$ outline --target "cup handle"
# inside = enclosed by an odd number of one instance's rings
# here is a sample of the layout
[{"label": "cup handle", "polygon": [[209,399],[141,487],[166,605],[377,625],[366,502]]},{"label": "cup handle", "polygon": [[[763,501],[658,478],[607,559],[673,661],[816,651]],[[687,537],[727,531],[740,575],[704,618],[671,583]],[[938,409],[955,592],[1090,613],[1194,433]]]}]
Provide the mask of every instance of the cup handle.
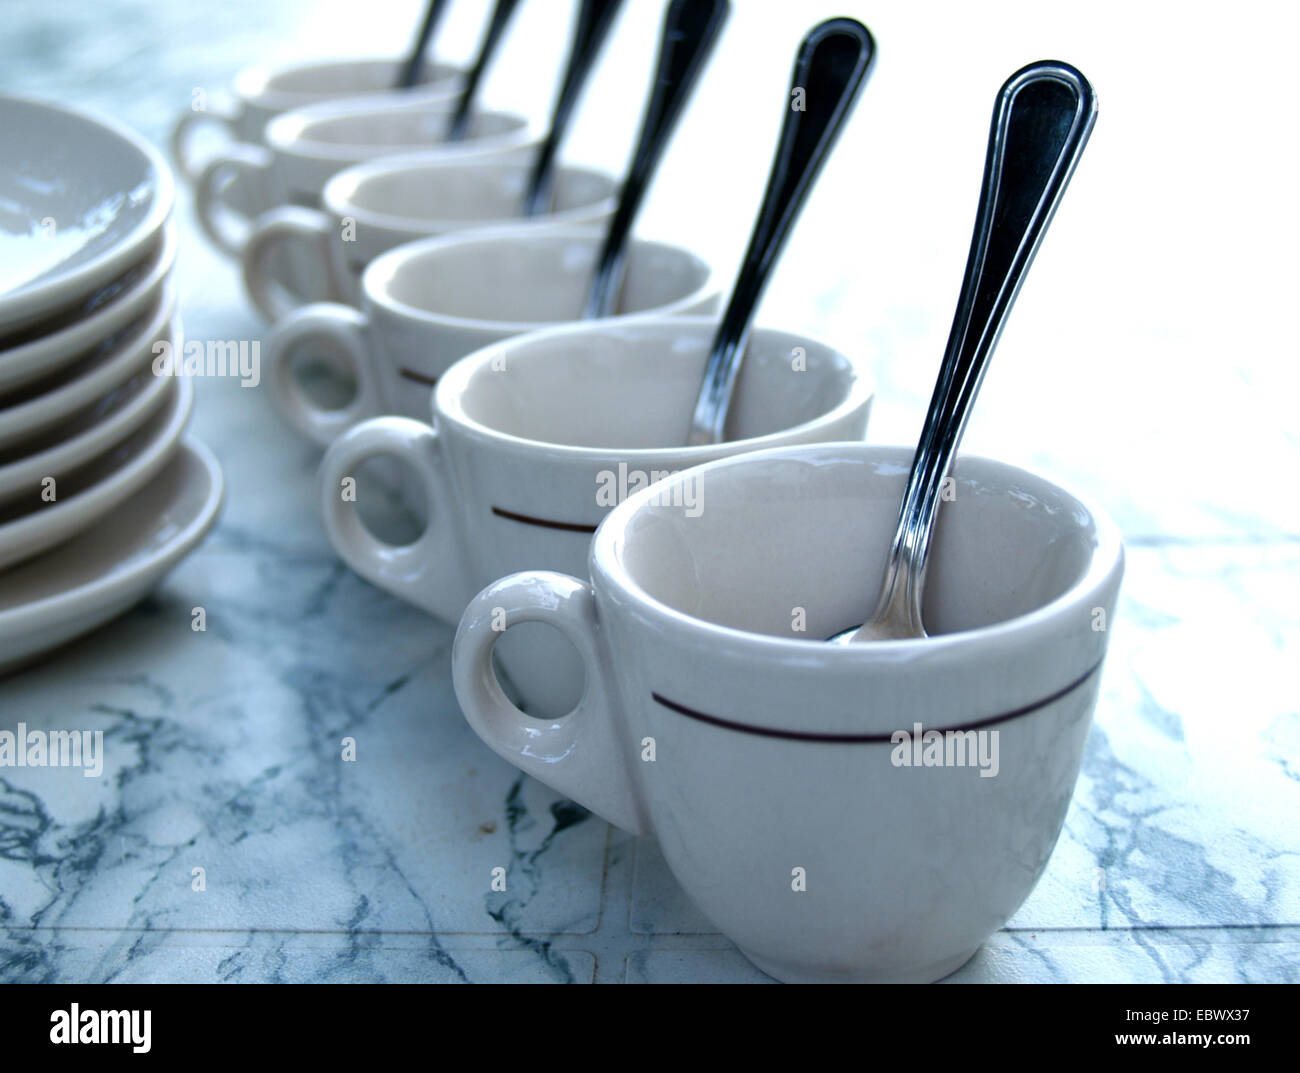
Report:
[{"label": "cup handle", "polygon": [[189,110],[181,115],[174,126],[170,138],[170,150],[179,172],[186,181],[194,184],[202,168],[192,157],[189,150],[190,138],[199,127],[208,124],[222,128],[232,139],[236,136],[235,125],[240,117],[240,110],[234,105],[217,103],[200,110]]},{"label": "cup handle", "polygon": [[233,257],[240,257],[252,227],[252,221],[245,215],[234,211],[222,203],[218,196],[229,175],[269,173],[272,163],[271,151],[263,147],[244,143],[235,143],[215,155],[200,171],[195,181],[195,211],[203,231],[220,250]]},{"label": "cup handle", "polygon": [[[453,683],[466,720],[483,741],[504,759],[633,835],[647,833],[651,828],[630,776],[626,728],[619,714],[613,673],[605,646],[597,641],[600,625],[593,591],[589,584],[567,575],[545,571],[531,571],[504,578],[487,587],[471,601],[462,616],[453,647]],[[586,688],[577,708],[559,720],[541,720],[526,715],[505,696],[492,664],[492,648],[507,627],[527,622],[541,622],[559,629],[579,650],[586,672]]]},{"label": "cup handle", "polygon": [[[453,523],[455,500],[437,432],[426,424],[405,417],[387,416],[369,420],[349,430],[329,447],[322,461],[318,481],[319,501],[327,534],[335,549],[350,567],[363,578],[447,622],[456,623],[469,597],[464,580],[468,572]],[[410,464],[423,484],[429,516],[424,532],[411,544],[396,547],[379,540],[370,533],[358,515],[355,498],[344,497],[345,482],[365,460],[388,455]]]},{"label": "cup handle", "polygon": [[344,295],[335,276],[330,241],[332,226],[330,218],[322,211],[294,206],[285,206],[266,213],[258,219],[244,245],[241,257],[243,278],[248,295],[260,312],[273,324],[307,303],[289,292],[269,275],[269,254],[285,241],[306,243],[314,257],[326,267],[328,293],[319,296],[319,301],[343,302]]},{"label": "cup handle", "polygon": [[[272,402],[286,420],[307,438],[323,447],[328,447],[345,431],[366,419],[382,414],[378,381],[365,340],[366,318],[362,313],[348,306],[334,303],[318,303],[295,310],[278,323],[267,340],[266,369]],[[356,386],[355,394],[347,406],[337,409],[325,409],[309,398],[295,374],[293,360],[300,348],[318,344],[328,357],[338,359],[342,370],[351,374]]]}]

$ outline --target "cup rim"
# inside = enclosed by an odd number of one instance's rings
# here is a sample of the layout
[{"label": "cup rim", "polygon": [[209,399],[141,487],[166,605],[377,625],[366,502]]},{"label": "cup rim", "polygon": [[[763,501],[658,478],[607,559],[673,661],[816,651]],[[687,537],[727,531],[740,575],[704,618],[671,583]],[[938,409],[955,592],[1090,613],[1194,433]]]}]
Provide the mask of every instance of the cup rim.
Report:
[{"label": "cup rim", "polygon": [[[403,57],[386,55],[328,57],[291,62],[275,66],[253,65],[238,71],[231,83],[233,94],[244,104],[275,111],[285,111],[333,100],[358,100],[389,91],[384,90],[343,92],[333,96],[324,96],[314,93],[268,88],[272,80],[284,74],[331,68],[356,67],[373,64],[401,64]],[[447,93],[464,73],[462,66],[439,60],[428,63],[427,68],[441,73],[436,79],[421,83],[411,91],[418,96]]]},{"label": "cup rim", "polygon": [[[552,242],[556,240],[601,242],[600,229],[591,227],[540,227],[525,225],[487,229],[475,227],[406,243],[387,251],[370,262],[362,276],[362,293],[366,302],[391,314],[449,328],[517,337],[572,326],[572,322],[537,322],[492,320],[459,316],[420,308],[394,298],[385,286],[403,264],[464,246]],[[673,243],[633,236],[631,242],[637,245],[674,249],[687,255],[704,270],[704,282],[687,295],[660,307],[601,319],[592,324],[620,324],[645,317],[672,316],[695,305],[717,290],[714,269],[698,253]]]},{"label": "cup rim", "polygon": [[[467,230],[479,231],[508,229],[514,227],[571,226],[612,213],[617,203],[615,192],[601,199],[558,212],[546,213],[535,218],[511,217],[477,220],[462,220],[445,217],[413,217],[373,210],[358,205],[350,199],[367,182],[396,173],[425,173],[476,169],[527,171],[532,167],[528,161],[494,158],[455,159],[436,153],[419,152],[381,157],[352,166],[334,175],[325,185],[321,199],[326,212],[338,216],[348,216],[365,225],[403,231],[423,232],[435,238]],[[555,172],[609,179],[616,192],[617,180],[602,170],[581,164],[558,163]]]},{"label": "cup rim", "polygon": [[672,329],[693,328],[711,334],[719,324],[718,316],[678,316],[649,313],[604,320],[562,324],[490,345],[459,359],[439,380],[433,392],[432,408],[435,425],[452,424],[471,436],[518,450],[543,451],[562,462],[601,462],[615,456],[629,463],[653,463],[684,468],[700,465],[700,460],[725,449],[732,453],[758,451],[838,422],[873,401],[876,382],[863,361],[806,332],[794,333],[767,326],[755,327],[750,335],[785,335],[823,348],[845,360],[849,368],[848,392],[834,407],[806,421],[760,436],[713,445],[624,448],[579,446],[534,439],[505,432],[468,416],[460,402],[469,379],[503,350],[517,354],[520,347],[546,343],[555,338],[639,328]]},{"label": "cup rim", "polygon": [[588,556],[590,576],[597,585],[609,585],[646,614],[674,630],[683,630],[700,646],[746,647],[769,659],[806,657],[819,644],[829,652],[828,663],[850,668],[906,662],[938,655],[964,657],[993,642],[1014,644],[1049,631],[1083,606],[1096,606],[1107,583],[1123,565],[1124,551],[1119,529],[1107,513],[1090,501],[1031,471],[989,457],[967,453],[958,454],[957,463],[987,467],[1050,489],[1055,495],[1073,501],[1087,516],[1096,531],[1096,544],[1080,577],[1060,595],[1032,611],[980,627],[917,639],[835,646],[814,638],[777,637],[723,625],[682,612],[647,592],[630,574],[622,553],[630,520],[678,482],[732,467],[751,466],[784,459],[844,459],[846,451],[866,459],[889,452],[910,466],[914,447],[860,443],[819,443],[771,448],[719,459],[673,475],[628,497],[608,514],[597,529]]},{"label": "cup rim", "polygon": [[[422,111],[437,115],[451,115],[455,106],[454,100],[433,98],[419,93],[412,99],[394,91],[367,96],[326,100],[284,111],[270,120],[265,128],[264,141],[272,152],[293,158],[342,163],[347,166],[420,151],[417,146],[319,141],[303,134],[318,124],[336,119],[362,117],[380,118],[388,115]],[[502,118],[513,124],[512,129],[481,137],[467,136],[464,141],[451,146],[436,144],[422,151],[432,156],[444,153],[447,159],[466,159],[493,150],[525,145],[537,135],[536,123],[520,113],[495,109],[480,109],[475,115]]]}]

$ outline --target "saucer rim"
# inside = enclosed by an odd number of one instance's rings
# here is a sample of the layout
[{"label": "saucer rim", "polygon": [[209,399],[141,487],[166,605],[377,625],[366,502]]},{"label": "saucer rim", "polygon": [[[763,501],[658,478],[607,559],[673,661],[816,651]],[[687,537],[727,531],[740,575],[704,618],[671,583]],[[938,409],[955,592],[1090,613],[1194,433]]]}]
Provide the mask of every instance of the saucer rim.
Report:
[{"label": "saucer rim", "polygon": [[[86,615],[85,603],[89,599],[94,607],[102,607],[122,598],[134,588],[139,588],[141,600],[163,576],[194,551],[215,525],[225,500],[226,484],[223,470],[216,456],[206,444],[192,435],[182,435],[168,464],[177,464],[184,454],[197,461],[208,480],[206,495],[186,524],[150,554],[145,554],[137,564],[123,572],[117,569],[122,560],[116,558],[99,577],[70,588],[60,588],[50,594],[14,607],[0,609],[0,634],[48,628],[56,624],[66,615]],[[53,651],[84,634],[77,633],[19,657],[16,669],[45,653]],[[29,568],[33,560],[11,566],[14,572]],[[106,623],[100,622],[84,632],[92,632]],[[136,492],[143,492],[152,480]],[[0,674],[6,673],[0,665]]]},{"label": "saucer rim", "polygon": [[[183,377],[177,379],[169,415],[160,410],[148,420],[166,416],[165,420],[152,439],[145,442],[136,453],[69,498],[44,509],[38,509],[0,524],[0,575],[58,546],[90,528],[107,514],[117,509],[161,472],[173,455],[185,432],[193,413],[195,392],[193,384]],[[30,545],[35,540],[45,544],[40,550],[22,554],[9,560],[13,547]],[[105,456],[100,455],[84,464],[93,465]],[[85,506],[85,496],[93,497],[93,506]],[[135,432],[145,431],[148,421]],[[110,446],[107,453],[118,449]]]},{"label": "saucer rim", "polygon": [[165,288],[173,277],[180,240],[176,221],[168,221],[161,230],[161,245],[153,257],[128,267],[127,273],[147,263],[147,271],[129,290],[113,299],[106,305],[55,330],[16,346],[0,348],[0,395],[19,389],[49,373],[54,373],[73,363],[77,357],[87,354],[105,340],[145,316],[163,296]]},{"label": "saucer rim", "polygon": [[[157,343],[167,338],[175,351],[180,351],[183,337],[178,290],[174,280],[168,279],[164,283],[156,308],[145,311],[127,326],[148,316],[148,321],[119,347],[92,367],[17,405],[0,408],[0,448],[18,444],[28,437],[52,427],[71,413],[90,405],[131,378],[137,371],[146,367]],[[86,393],[85,383],[98,375],[105,375],[105,384]],[[15,434],[13,413],[25,410],[22,432]],[[33,419],[33,413],[46,416]]]},{"label": "saucer rim", "polygon": [[[16,488],[6,489],[5,484],[11,473],[34,468],[39,474],[57,478],[93,461],[102,454],[113,449],[140,428],[165,405],[169,392],[166,378],[153,376],[143,377],[144,369],[135,376],[142,378],[141,386],[114,409],[70,436],[59,440],[43,450],[24,455],[0,466],[0,506],[24,486],[21,482]],[[110,394],[132,383],[134,376],[95,401],[94,405]],[[18,481],[31,480],[20,476]]]},{"label": "saucer rim", "polygon": [[9,103],[57,113],[98,127],[128,145],[143,157],[154,181],[154,190],[148,214],[117,242],[72,270],[44,274],[18,287],[0,293],[0,331],[14,331],[68,305],[124,272],[140,258],[151,237],[164,227],[174,211],[176,196],[175,179],[161,152],[129,127],[93,109],[68,107],[42,99],[15,94],[0,94],[0,110]]}]

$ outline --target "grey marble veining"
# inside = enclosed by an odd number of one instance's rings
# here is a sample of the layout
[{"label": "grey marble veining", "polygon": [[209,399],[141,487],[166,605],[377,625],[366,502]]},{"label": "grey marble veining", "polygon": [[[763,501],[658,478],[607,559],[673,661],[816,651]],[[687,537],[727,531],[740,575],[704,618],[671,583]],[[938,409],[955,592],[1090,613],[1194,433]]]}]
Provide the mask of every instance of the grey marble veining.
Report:
[{"label": "grey marble veining", "polygon": [[[1142,122],[1160,102],[1160,72],[1135,72],[1128,51],[1161,34],[1167,49],[1193,48],[1195,31],[1135,15],[1119,45],[1101,27],[1069,26],[1031,6],[1007,4],[1003,39],[979,60],[957,54],[966,15],[952,8],[953,41],[933,45],[923,20],[896,4],[868,16],[882,44],[882,67],[775,280],[761,320],[859,347],[880,384],[870,439],[901,443],[915,436],[951,313],[975,202],[988,106],[999,78],[1033,54],[1060,54],[1092,74],[1103,102],[1097,134],[1007,331],[966,442],[969,449],[1033,467],[1106,505],[1126,533],[1128,568],[1093,730],[1065,831],[1034,895],[951,982],[1095,980],[1298,980],[1300,974],[1300,730],[1294,674],[1300,652],[1300,510],[1285,484],[1299,462],[1295,362],[1282,356],[1284,279],[1244,267],[1268,253],[1269,236],[1250,231],[1253,205],[1235,202],[1243,226],[1211,225],[1203,237],[1237,265],[1212,276],[1218,296],[1197,289],[1180,226],[1237,180],[1170,131]],[[221,458],[229,485],[226,514],[208,542],[133,613],[0,687],[0,727],[101,729],[107,765],[97,780],[72,769],[0,769],[0,981],[766,981],[685,899],[652,841],[631,839],[519,773],[482,746],[459,715],[447,673],[452,631],[359,580],[332,555],[313,509],[316,452],[277,420],[263,389],[200,380],[194,430]],[[160,142],[196,86],[217,91],[237,68],[260,57],[391,50],[403,44],[418,4],[397,5],[351,25],[345,3],[113,3],[93,9],[60,0],[15,15],[1,49],[0,87],[108,110]],[[735,13],[727,46],[677,144],[641,230],[701,247],[725,272],[737,261],[779,117],[753,85],[780,98],[797,33],[833,5],[792,12],[774,4],[765,19]],[[569,153],[613,171],[621,168],[650,57],[641,55],[660,6],[635,0]],[[203,242],[182,192],[180,275],[186,332],[194,339],[264,339],[229,266]],[[540,6],[488,88],[493,101],[538,111],[565,26]],[[989,84],[952,109],[918,71],[938,66]],[[446,53],[467,55],[485,4],[464,0],[447,26]],[[1197,162],[1195,178],[1155,199],[1142,170]],[[1268,124],[1222,107],[1207,120],[1228,140]],[[924,115],[950,143],[937,148],[916,132]],[[728,115],[725,139],[699,112]],[[1272,221],[1297,237],[1289,207]],[[190,629],[195,606],[206,609],[206,631]]]}]

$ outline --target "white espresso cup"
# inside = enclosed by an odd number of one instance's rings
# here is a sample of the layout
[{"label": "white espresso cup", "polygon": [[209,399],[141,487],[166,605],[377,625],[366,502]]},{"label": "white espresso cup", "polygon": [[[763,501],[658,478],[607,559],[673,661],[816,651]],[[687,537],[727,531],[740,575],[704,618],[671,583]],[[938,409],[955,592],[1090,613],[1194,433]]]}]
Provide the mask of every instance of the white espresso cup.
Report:
[{"label": "white espresso cup", "polygon": [[[862,438],[873,395],[870,378],[858,363],[822,342],[766,328],[753,331],[737,386],[727,440],[717,445],[683,446],[716,323],[714,317],[640,317],[565,326],[496,344],[463,359],[442,376],[433,395],[433,424],[399,417],[378,418],[351,429],[326,452],[320,471],[320,502],[329,538],[345,561],[362,576],[445,621],[457,622],[469,598],[490,580],[525,568],[584,571],[591,535],[610,509],[626,496],[655,479],[705,461],[774,445]],[[529,710],[549,718],[569,711],[582,695],[582,661],[554,631],[523,629],[504,640],[497,654]],[[349,481],[366,460],[386,455],[408,464],[422,482],[429,518],[421,537],[403,548],[380,542],[362,525]]]},{"label": "white espresso cup", "polygon": [[[930,981],[954,971],[1023,904],[1048,862],[1070,803],[1094,709],[1124,562],[1119,533],[1106,516],[1040,477],[998,462],[963,455],[956,463],[954,498],[942,506],[925,595],[927,638],[836,646],[824,641],[870,615],[883,577],[911,449],[836,444],[766,451],[687,471],[631,498],[609,516],[596,535],[582,575],[524,572],[491,584],[468,605],[453,648],[454,687],[470,725],[497,754],[629,832],[655,835],[676,879],[701,911],[762,970],[784,981]],[[558,628],[581,653],[588,681],[580,706],[562,721],[525,716],[504,696],[489,656],[516,624]],[[683,509],[684,489],[703,498],[702,512]]]},{"label": "white espresso cup", "polygon": [[195,90],[189,109],[177,120],[171,135],[171,152],[181,176],[193,183],[203,167],[192,151],[192,139],[200,128],[211,127],[232,142],[261,143],[267,123],[285,112],[332,100],[393,94],[418,94],[427,99],[448,100],[459,90],[463,74],[458,68],[444,64],[425,64],[418,84],[408,91],[393,90],[405,60],[392,58],[355,58],[335,60],[318,60],[284,66],[273,70],[247,67],[234,78],[230,103],[209,99],[203,90]]},{"label": "white espresso cup", "polygon": [[[392,91],[404,61],[391,58],[359,58],[301,63],[270,70],[249,67],[234,78],[232,103],[209,99],[202,90],[195,90],[190,109],[178,119],[171,136],[171,152],[181,176],[193,183],[199,178],[205,161],[196,156],[192,143],[197,132],[206,126],[224,134],[227,143],[263,145],[266,126],[275,118],[296,109],[330,101],[364,97],[371,104],[397,103],[418,97],[428,100],[450,100],[459,90],[464,77],[459,69],[445,64],[425,64],[420,82],[410,90]],[[253,219],[281,204],[268,174],[253,168],[228,177],[221,183],[218,196],[225,209],[209,209],[209,215],[225,220]],[[287,288],[298,273],[287,259],[278,253],[271,259],[270,274]]]},{"label": "white espresso cup", "polygon": [[[593,232],[535,230],[451,235],[401,246],[374,260],[363,274],[361,309],[326,303],[304,307],[282,320],[269,337],[265,355],[266,378],[274,405],[290,424],[308,438],[325,447],[361,420],[389,413],[428,420],[433,386],[457,360],[495,342],[578,318],[602,240]],[[677,246],[637,239],[631,242],[620,310],[624,314],[675,315],[712,312],[719,297],[709,266],[696,255]],[[316,357],[356,384],[348,405],[329,410],[309,396],[296,372],[300,358]]]},{"label": "white espresso cup", "polygon": [[389,250],[412,241],[467,230],[566,228],[600,225],[615,211],[617,184],[609,175],[583,168],[559,165],[555,170],[550,210],[531,217],[520,216],[532,164],[529,160],[440,162],[419,153],[411,157],[389,157],[345,170],[328,181],[322,195],[323,210],[285,206],[260,218],[243,251],[244,284],[251,301],[273,322],[305,303],[280,285],[273,270],[275,254],[295,246],[328,269],[326,287],[312,299],[361,305],[361,277],[371,261]]},{"label": "white espresso cup", "polygon": [[[452,144],[443,140],[455,107],[453,103],[403,98],[382,103],[359,101],[332,102],[288,112],[272,120],[265,129],[265,144],[237,143],[216,154],[204,167],[195,183],[195,210],[203,230],[220,250],[239,258],[255,221],[238,213],[221,195],[232,181],[248,182],[268,189],[270,205],[319,208],[322,191],[331,177],[348,167],[389,155],[422,152],[432,161],[527,158],[541,139],[537,130],[523,116],[493,111],[476,111],[464,140]],[[327,266],[312,256],[289,256],[283,283],[293,294],[321,294],[328,285]]]}]

